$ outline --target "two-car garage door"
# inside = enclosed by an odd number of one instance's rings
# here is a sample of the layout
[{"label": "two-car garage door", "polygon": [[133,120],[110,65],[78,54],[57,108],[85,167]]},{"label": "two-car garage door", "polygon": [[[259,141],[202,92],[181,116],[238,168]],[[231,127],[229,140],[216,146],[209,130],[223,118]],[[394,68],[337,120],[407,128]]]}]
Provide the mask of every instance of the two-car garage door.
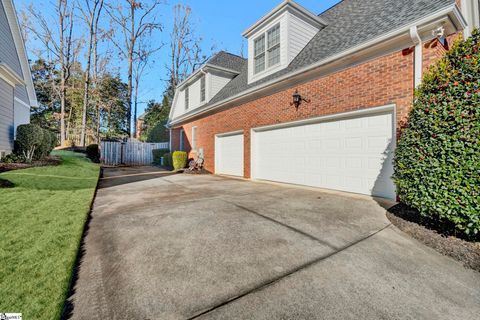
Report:
[{"label": "two-car garage door", "polygon": [[[395,140],[393,111],[381,109],[375,113],[362,114],[361,112],[334,118],[327,118],[253,129],[251,139],[251,171],[253,179],[265,180],[338,190],[395,199],[395,189],[391,177],[393,170],[392,160]],[[243,176],[243,132],[216,137],[215,153],[216,173]]]}]

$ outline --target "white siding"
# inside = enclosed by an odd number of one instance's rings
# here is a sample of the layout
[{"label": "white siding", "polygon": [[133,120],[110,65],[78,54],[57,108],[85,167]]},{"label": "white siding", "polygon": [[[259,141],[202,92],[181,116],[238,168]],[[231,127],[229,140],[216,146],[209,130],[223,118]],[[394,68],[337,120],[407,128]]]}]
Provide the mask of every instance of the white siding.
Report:
[{"label": "white siding", "polygon": [[[248,82],[252,83],[287,67],[290,63],[293,60],[315,35],[318,31],[318,28],[312,25],[290,11],[286,11],[278,17],[274,19],[253,34],[249,36],[248,41]],[[281,60],[280,64],[272,68],[268,68],[264,71],[254,75],[254,40],[261,35],[277,24],[280,23],[280,48]]]},{"label": "white siding", "polygon": [[231,81],[232,78],[219,75],[220,74],[215,74],[211,73],[209,79],[210,77],[210,90],[209,95],[207,91],[207,100],[209,100],[213,98],[227,83]]},{"label": "white siding", "polygon": [[197,78],[193,83],[189,84],[189,106],[188,110],[197,109],[200,105],[200,78]]},{"label": "white siding", "polygon": [[288,64],[300,53],[311,40],[315,35],[318,31],[318,29],[310,24],[306,22],[297,16],[289,13],[288,17],[289,17],[288,43]]}]

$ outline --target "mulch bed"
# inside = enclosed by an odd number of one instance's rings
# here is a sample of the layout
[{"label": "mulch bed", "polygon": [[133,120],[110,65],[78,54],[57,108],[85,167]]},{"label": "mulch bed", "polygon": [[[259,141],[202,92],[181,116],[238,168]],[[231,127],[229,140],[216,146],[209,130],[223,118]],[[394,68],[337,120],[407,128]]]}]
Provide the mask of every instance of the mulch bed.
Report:
[{"label": "mulch bed", "polygon": [[16,186],[11,182],[7,180],[3,179],[0,179],[0,189],[5,188],[12,188]]},{"label": "mulch bed", "polygon": [[423,217],[415,210],[403,204],[399,204],[389,209],[387,215],[388,219],[397,227],[417,240],[434,249],[444,255],[449,256],[459,261],[466,267],[480,272],[480,242],[474,241],[468,241],[452,234],[450,230],[444,227],[439,227],[444,225]]},{"label": "mulch bed", "polygon": [[62,162],[60,158],[61,157],[54,156],[50,156],[42,160],[37,161],[33,161],[31,164],[23,163],[0,163],[0,173],[15,170],[30,168],[34,167],[55,166],[60,165]]}]

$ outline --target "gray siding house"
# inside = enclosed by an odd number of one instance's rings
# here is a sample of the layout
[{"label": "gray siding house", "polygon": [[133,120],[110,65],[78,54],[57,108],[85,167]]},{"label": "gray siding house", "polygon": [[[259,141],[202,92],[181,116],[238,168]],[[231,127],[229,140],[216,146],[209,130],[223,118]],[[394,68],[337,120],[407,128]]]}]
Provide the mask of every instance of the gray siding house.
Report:
[{"label": "gray siding house", "polygon": [[1,0],[0,7],[0,117],[0,158],[4,156],[12,151],[17,126],[23,124],[29,123],[30,119],[30,107],[37,107],[37,102],[25,46],[20,29],[14,5],[12,0]]}]

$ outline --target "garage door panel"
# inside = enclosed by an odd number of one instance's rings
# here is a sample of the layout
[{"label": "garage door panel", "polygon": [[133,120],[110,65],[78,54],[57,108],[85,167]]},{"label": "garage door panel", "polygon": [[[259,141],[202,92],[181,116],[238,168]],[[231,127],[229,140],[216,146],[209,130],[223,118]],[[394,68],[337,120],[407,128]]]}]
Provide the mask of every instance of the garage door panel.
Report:
[{"label": "garage door panel", "polygon": [[215,146],[215,160],[216,168],[215,170],[217,174],[221,174],[237,176],[243,176],[244,162],[244,139],[243,134],[236,134],[234,135],[224,136],[220,136],[216,137]]},{"label": "garage door panel", "polygon": [[288,183],[305,185],[379,196],[390,198],[395,198],[395,190],[390,177],[393,173],[392,162],[393,117],[392,113],[386,113],[319,123],[254,132],[254,145],[252,151],[252,161],[254,178]]}]

